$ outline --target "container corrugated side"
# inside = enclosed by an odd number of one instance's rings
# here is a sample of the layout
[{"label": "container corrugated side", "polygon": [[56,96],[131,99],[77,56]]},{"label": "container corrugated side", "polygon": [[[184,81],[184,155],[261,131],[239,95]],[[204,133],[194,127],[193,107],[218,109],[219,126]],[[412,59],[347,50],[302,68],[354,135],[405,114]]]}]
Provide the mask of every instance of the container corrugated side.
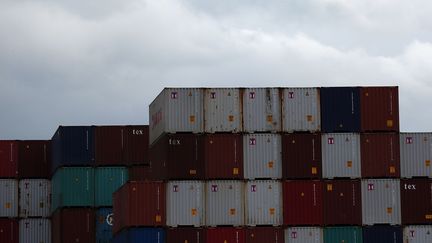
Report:
[{"label": "container corrugated side", "polygon": [[403,230],[403,234],[404,242],[407,243],[428,243],[432,242],[432,225],[408,225],[410,226],[405,226]]},{"label": "container corrugated side", "polygon": [[63,209],[60,209],[55,212],[52,217],[52,243],[72,243],[83,242],[88,243],[95,242],[95,217],[94,210],[89,208],[67,208]]},{"label": "container corrugated side", "polygon": [[127,165],[149,165],[149,125],[128,125],[123,128],[123,140],[124,145],[123,150],[123,159]]},{"label": "container corrugated side", "polygon": [[0,140],[0,178],[14,178],[18,177],[18,143],[17,141],[5,140]]},{"label": "container corrugated side", "polygon": [[41,140],[23,140],[18,142],[19,152],[18,159],[18,170],[19,178],[49,178],[51,170],[51,141]]},{"label": "container corrugated side", "polygon": [[282,227],[249,227],[245,229],[245,238],[247,243],[264,243],[262,242],[271,243],[283,243],[284,241],[284,232]]},{"label": "container corrugated side", "polygon": [[114,221],[112,208],[108,207],[106,208],[100,208],[95,211],[96,220],[95,221],[95,227],[96,235],[95,233],[96,243],[111,243],[111,241],[113,237],[112,228]]},{"label": "container corrugated side", "polygon": [[363,227],[362,232],[363,230],[363,242],[372,243],[403,243],[403,237],[402,230],[401,226],[378,225],[377,225],[375,226],[371,226]]},{"label": "container corrugated side", "polygon": [[164,229],[160,228],[129,228],[131,229],[126,229],[115,235],[113,239],[112,238],[112,243],[165,243],[166,234]]},{"label": "container corrugated side", "polygon": [[320,93],[318,88],[283,88],[282,111],[282,118],[283,130],[284,132],[307,131],[316,132],[321,130],[320,98]]},{"label": "container corrugated side", "polygon": [[149,165],[136,165],[128,167],[128,172],[129,180],[132,181],[143,181],[148,180],[157,179],[156,174],[153,167]]},{"label": "container corrugated side", "polygon": [[400,181],[401,195],[401,201],[402,223],[403,225],[416,224],[432,224],[432,179],[404,179]]},{"label": "container corrugated side", "polygon": [[253,132],[281,132],[281,103],[280,92],[278,88],[247,88],[242,92],[243,106],[243,126],[244,132],[252,133]]},{"label": "container corrugated side", "polygon": [[245,238],[245,232],[244,228],[223,227],[220,227],[216,228],[209,228],[205,229],[206,241],[204,242],[209,243],[241,243],[246,243]]},{"label": "container corrugated side", "polygon": [[18,217],[18,208],[19,204],[18,197],[18,180],[12,179],[0,179],[0,217],[6,217],[13,218]]},{"label": "container corrugated side", "polygon": [[284,234],[285,232],[285,243],[323,243],[323,232],[322,228],[316,227],[288,227],[289,228],[286,228]]},{"label": "container corrugated side", "polygon": [[186,243],[184,242],[191,243],[205,243],[204,230],[203,228],[195,228],[185,227],[183,228],[168,228],[166,231],[166,243]]},{"label": "container corrugated side", "polygon": [[51,197],[51,181],[47,179],[25,179],[19,181],[19,215],[21,218],[34,217],[50,217]]},{"label": "container corrugated side", "polygon": [[18,220],[14,219],[4,219],[0,218],[0,242],[9,243],[18,243],[19,237],[19,229]]},{"label": "container corrugated side", "polygon": [[125,167],[95,167],[95,207],[112,207],[112,194],[125,183],[128,181],[128,169]]},{"label": "container corrugated side", "polygon": [[96,166],[122,165],[126,165],[123,161],[123,149],[124,145],[123,134],[123,126],[96,126],[94,130],[94,136],[95,158],[95,162]]},{"label": "container corrugated side", "polygon": [[427,177],[432,178],[432,133],[400,133],[400,155],[401,173],[401,177],[405,178],[420,177]]},{"label": "container corrugated side", "polygon": [[245,134],[243,137],[243,150],[244,178],[248,179],[265,178],[278,179],[282,178],[282,145],[281,136],[278,134]]},{"label": "container corrugated side", "polygon": [[280,181],[272,180],[255,180],[253,181],[249,181],[246,183],[245,202],[245,209],[246,225],[250,226],[261,225],[272,225],[277,226],[283,224],[282,201],[283,200],[282,193],[282,185]]},{"label": "container corrugated side", "polygon": [[204,130],[206,133],[225,132],[240,132],[243,130],[242,125],[242,113],[241,96],[239,88],[209,88],[204,90]]},{"label": "container corrugated side", "polygon": [[325,227],[323,233],[324,231],[324,243],[334,243],[338,242],[355,243],[359,243],[363,242],[362,232],[362,228],[360,227]]},{"label": "container corrugated side", "polygon": [[19,222],[19,242],[22,243],[51,243],[51,223],[50,219],[42,218],[30,218],[28,219],[21,219]]}]

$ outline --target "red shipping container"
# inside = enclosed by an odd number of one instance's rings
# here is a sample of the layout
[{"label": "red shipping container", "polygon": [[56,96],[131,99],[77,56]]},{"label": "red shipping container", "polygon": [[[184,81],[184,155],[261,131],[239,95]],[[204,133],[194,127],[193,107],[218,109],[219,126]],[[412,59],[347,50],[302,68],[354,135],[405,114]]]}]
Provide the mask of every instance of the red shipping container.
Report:
[{"label": "red shipping container", "polygon": [[149,164],[149,125],[131,125],[129,126],[125,126],[123,131],[124,147],[123,157],[125,162],[129,165],[145,165]]},{"label": "red shipping container", "polygon": [[283,202],[284,224],[287,225],[314,225],[321,226],[323,223],[323,213],[322,182],[314,180],[296,180],[292,181],[287,181],[283,182]]},{"label": "red shipping container", "polygon": [[204,139],[205,149],[205,175],[206,179],[243,179],[243,151],[242,136],[239,134],[207,134]]},{"label": "red shipping container", "polygon": [[153,170],[152,166],[148,165],[135,165],[128,168],[128,174],[129,181],[138,181],[153,180],[157,180],[156,173],[153,172]]},{"label": "red shipping container", "polygon": [[361,131],[364,132],[371,131],[375,132],[380,131],[390,131],[399,132],[399,112],[398,91],[398,87],[362,87],[360,90],[361,121]]},{"label": "red shipping container", "polygon": [[246,238],[245,242],[248,243],[283,243],[284,241],[284,230],[280,227],[252,227],[250,228],[246,228],[245,231],[245,238]]},{"label": "red shipping container", "polygon": [[204,229],[198,228],[168,228],[166,232],[166,243],[186,243],[184,242],[191,243],[204,243],[203,230]]},{"label": "red shipping container", "polygon": [[321,167],[322,169],[321,150],[321,134],[317,133],[314,134],[304,133],[284,134],[282,137],[282,148],[283,170],[283,179],[300,179],[313,178],[320,179],[322,176]]},{"label": "red shipping container", "polygon": [[166,222],[166,200],[165,185],[163,182],[137,181],[133,181],[125,184],[113,194],[113,214],[116,215],[116,221],[113,227],[113,232],[117,233],[123,229],[128,227],[151,226],[164,226]]},{"label": "red shipping container", "polygon": [[18,173],[20,178],[49,178],[51,170],[51,142],[48,140],[24,140],[18,142]]},{"label": "red shipping container", "polygon": [[428,224],[432,224],[432,179],[404,179],[400,181],[401,191],[401,209],[402,223],[403,225]]},{"label": "red shipping container", "polygon": [[17,178],[18,174],[18,143],[17,141],[7,140],[3,140],[1,141],[0,142],[0,177],[3,178]]},{"label": "red shipping container", "polygon": [[362,225],[361,186],[360,180],[325,180],[323,189],[324,193],[323,199],[324,225]]},{"label": "red shipping container", "polygon": [[10,219],[0,219],[0,242],[3,243],[17,243],[19,242],[18,237],[19,237],[18,220]]},{"label": "red shipping container", "polygon": [[205,229],[205,242],[208,243],[246,243],[245,238],[245,232],[243,228],[223,227],[220,227],[216,228],[209,228]]},{"label": "red shipping container", "polygon": [[58,210],[53,214],[52,219],[52,237],[53,243],[65,243],[88,242],[95,242],[95,213],[93,209],[85,208],[67,208]]},{"label": "red shipping container", "polygon": [[396,178],[400,177],[400,156],[399,135],[395,133],[365,133],[360,135],[361,139],[361,162],[362,178]]}]

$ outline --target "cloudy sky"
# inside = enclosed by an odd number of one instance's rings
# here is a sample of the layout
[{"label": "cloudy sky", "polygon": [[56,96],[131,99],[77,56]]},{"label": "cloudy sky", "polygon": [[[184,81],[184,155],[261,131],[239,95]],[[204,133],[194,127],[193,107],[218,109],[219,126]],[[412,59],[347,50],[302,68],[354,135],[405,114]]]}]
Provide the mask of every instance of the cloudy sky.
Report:
[{"label": "cloudy sky", "polygon": [[148,105],[164,87],[212,86],[340,86],[399,85],[401,131],[432,131],[432,3],[427,0],[225,0],[212,1],[192,0],[103,0],[81,1],[53,0],[1,0],[0,8],[0,139],[50,139],[58,125],[148,124]]}]

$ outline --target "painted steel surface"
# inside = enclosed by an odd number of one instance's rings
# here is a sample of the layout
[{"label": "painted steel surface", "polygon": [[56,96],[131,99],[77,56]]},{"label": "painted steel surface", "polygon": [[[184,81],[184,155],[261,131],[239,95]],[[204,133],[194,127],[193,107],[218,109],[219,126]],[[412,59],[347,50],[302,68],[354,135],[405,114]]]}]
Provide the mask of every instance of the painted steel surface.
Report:
[{"label": "painted steel surface", "polygon": [[243,130],[242,125],[242,112],[241,97],[240,90],[236,88],[205,88],[204,91],[204,132],[208,133],[223,132],[240,132]]},{"label": "painted steel surface", "polygon": [[165,243],[166,234],[164,229],[160,228],[129,228],[131,229],[126,229],[122,231],[115,236],[112,241],[112,243]]},{"label": "painted steel surface", "polygon": [[287,227],[284,232],[285,236],[285,243],[323,243],[323,232],[322,228],[316,227]]},{"label": "painted steel surface", "polygon": [[125,167],[97,167],[93,170],[95,170],[95,207],[112,207],[112,194],[125,183],[128,181],[128,169]]},{"label": "painted steel surface", "polygon": [[136,165],[128,167],[128,172],[129,180],[132,181],[143,181],[148,180],[157,179],[157,177],[153,167],[149,165]]},{"label": "painted steel surface", "polygon": [[282,227],[249,227],[245,229],[245,242],[250,243],[264,243],[262,242],[271,243],[283,243],[284,241],[284,231]]},{"label": "painted steel surface", "polygon": [[5,243],[18,243],[19,241],[19,231],[18,220],[14,219],[4,219],[0,218],[0,242]]},{"label": "painted steel surface", "polygon": [[281,100],[280,93],[279,89],[275,88],[247,88],[242,90],[243,116],[243,127],[244,131],[249,133],[254,132],[281,132]]},{"label": "painted steel surface", "polygon": [[401,195],[401,201],[402,223],[404,225],[427,224],[432,224],[432,179],[404,179],[400,181]]},{"label": "painted steel surface", "polygon": [[51,141],[41,140],[23,140],[18,142],[18,172],[19,178],[49,178],[51,170]]},{"label": "painted steel surface", "polygon": [[403,237],[402,230],[401,226],[378,225],[377,225],[375,226],[371,226],[363,227],[362,231],[363,233],[363,242],[372,243],[403,243]]},{"label": "painted steel surface", "polygon": [[0,179],[0,217],[4,217],[13,218],[18,217],[18,180],[12,179]]},{"label": "painted steel surface", "polygon": [[341,242],[346,243],[362,243],[363,241],[362,232],[362,228],[360,227],[328,227],[323,229],[324,235],[324,243],[337,243]]},{"label": "painted steel surface", "polygon": [[403,234],[404,242],[407,243],[428,243],[432,242],[432,225],[411,225],[409,226],[405,226],[403,230]]},{"label": "painted steel surface", "polygon": [[68,208],[64,209],[60,209],[55,212],[52,217],[52,243],[72,243],[83,242],[88,243],[95,242],[95,214],[93,209],[87,208]]},{"label": "painted steel surface", "polygon": [[19,220],[19,243],[51,243],[51,220],[44,218],[30,218],[24,219]]},{"label": "painted steel surface", "polygon": [[111,241],[113,237],[113,233],[112,229],[114,222],[113,212],[112,208],[108,207],[104,208],[100,208],[95,211],[95,233],[96,243],[111,243]]},{"label": "painted steel surface", "polygon": [[0,178],[17,178],[18,176],[18,143],[17,141],[7,140],[0,140]]},{"label": "painted steel surface", "polygon": [[245,238],[245,232],[244,228],[223,227],[219,227],[217,228],[209,228],[205,229],[206,241],[204,242],[209,243],[246,243]]},{"label": "painted steel surface", "polygon": [[320,93],[318,88],[283,88],[282,111],[282,123],[284,132],[309,131],[313,132],[317,132],[321,130]]},{"label": "painted steel surface", "polygon": [[401,177],[405,178],[420,177],[427,177],[432,178],[432,133],[400,133],[400,155],[401,173]]},{"label": "painted steel surface", "polygon": [[124,127],[123,128],[123,145],[124,143],[123,152],[123,159],[126,164],[131,165],[149,165],[149,125],[129,125]]},{"label": "painted steel surface", "polygon": [[34,217],[50,217],[51,197],[51,181],[47,179],[25,179],[19,181],[19,215],[21,218]]},{"label": "painted steel surface", "polygon": [[184,228],[178,227],[180,228],[168,228],[166,231],[166,243],[183,243],[187,242],[190,243],[205,243],[204,230],[203,228],[189,228],[191,227]]}]

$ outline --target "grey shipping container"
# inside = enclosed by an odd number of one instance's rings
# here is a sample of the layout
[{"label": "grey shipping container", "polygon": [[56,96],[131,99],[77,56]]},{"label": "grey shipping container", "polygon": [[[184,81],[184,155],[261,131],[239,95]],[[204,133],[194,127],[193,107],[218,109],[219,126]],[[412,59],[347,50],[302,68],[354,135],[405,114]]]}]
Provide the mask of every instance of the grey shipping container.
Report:
[{"label": "grey shipping container", "polygon": [[263,225],[273,225],[275,226],[282,225],[283,221],[282,204],[282,185],[280,181],[272,180],[257,180],[253,181],[248,181],[246,184],[246,190],[245,211],[246,223],[248,226]]},{"label": "grey shipping container", "polygon": [[239,88],[209,88],[204,90],[204,130],[206,133],[225,132],[242,132],[242,113],[241,96]]},{"label": "grey shipping container", "polygon": [[51,243],[51,223],[50,219],[38,218],[30,218],[28,219],[21,219],[19,222],[19,243]]},{"label": "grey shipping container", "polygon": [[50,210],[51,184],[50,180],[46,179],[27,179],[19,181],[19,215],[21,218],[34,217],[50,217]]},{"label": "grey shipping container", "polygon": [[243,137],[243,151],[244,155],[243,159],[244,167],[244,177],[248,179],[265,178],[278,179],[282,178],[282,147],[281,136],[278,134],[245,134]]},{"label": "grey shipping container", "polygon": [[280,93],[278,88],[246,88],[242,94],[243,98],[243,128],[245,132],[281,132],[281,100]]},{"label": "grey shipping container", "polygon": [[401,173],[401,177],[405,178],[420,177],[427,177],[432,178],[432,167],[431,163],[432,159],[432,133],[400,133],[400,155]]},{"label": "grey shipping container", "polygon": [[322,164],[323,178],[328,178],[330,179],[340,177],[357,178],[361,178],[361,162],[360,139],[360,135],[356,133],[329,133],[327,134],[322,134]]},{"label": "grey shipping container", "polygon": [[167,192],[166,201],[167,225],[172,227],[183,226],[188,226],[192,225],[196,227],[203,226],[205,222],[204,207],[205,207],[204,182],[200,181],[170,181],[167,183],[166,194]]},{"label": "grey shipping container", "polygon": [[6,217],[13,218],[18,217],[18,180],[12,179],[0,179],[0,217]]},{"label": "grey shipping container", "polygon": [[401,223],[400,184],[400,179],[368,179],[361,181],[362,199],[362,219],[364,225],[385,224],[400,225]]},{"label": "grey shipping container", "polygon": [[290,227],[286,229],[285,230],[285,243],[323,243],[323,232],[321,228],[317,227]]},{"label": "grey shipping container", "polygon": [[403,242],[406,243],[428,243],[432,242],[432,225],[412,225],[404,227],[403,232]]},{"label": "grey shipping container", "polygon": [[164,133],[188,132],[197,133],[202,133],[204,129],[203,116],[204,118],[203,107],[203,89],[197,88],[165,88],[149,106],[150,135],[150,144],[152,144]]}]

